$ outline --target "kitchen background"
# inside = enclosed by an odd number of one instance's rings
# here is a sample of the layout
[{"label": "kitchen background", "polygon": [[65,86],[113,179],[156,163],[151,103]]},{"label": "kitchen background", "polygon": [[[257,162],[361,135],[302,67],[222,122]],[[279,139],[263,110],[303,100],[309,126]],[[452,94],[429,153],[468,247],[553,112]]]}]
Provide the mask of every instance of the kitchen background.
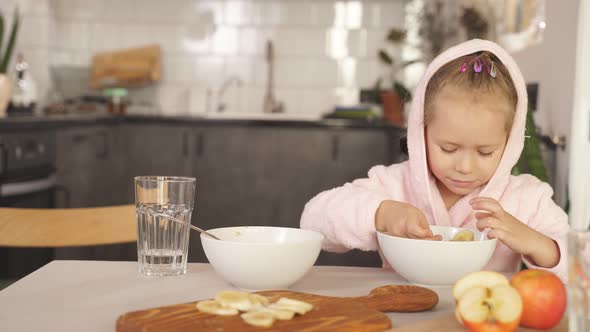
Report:
[{"label": "kitchen background", "polygon": [[[167,1],[148,0],[100,1],[72,0],[38,1],[17,1],[23,13],[22,31],[19,37],[17,50],[23,52],[40,87],[40,95],[50,99],[53,87],[50,66],[90,66],[92,54],[106,51],[159,43],[163,52],[163,78],[156,91],[148,91],[141,96],[153,96],[154,112],[170,115],[202,113],[206,111],[208,94],[212,98],[226,78],[237,77],[242,85],[228,88],[226,100],[234,112],[261,110],[266,80],[265,42],[272,39],[275,49],[275,78],[277,98],[284,103],[286,112],[318,115],[329,110],[336,104],[350,104],[358,100],[358,88],[372,86],[379,74],[378,49],[383,46],[387,30],[393,27],[403,28],[405,18],[405,1],[374,1],[367,3],[352,1],[202,1],[179,0]],[[9,2],[3,1],[2,7],[6,13],[11,13]]]},{"label": "kitchen background", "polygon": [[[59,98],[59,84],[68,80],[64,68],[89,67],[93,54],[154,43],[162,47],[162,78],[158,85],[131,91],[136,108],[130,107],[129,113],[169,115],[197,115],[216,110],[219,91],[224,86],[223,97],[228,113],[254,113],[262,111],[268,67],[265,57],[265,43],[271,39],[275,48],[275,93],[287,114],[316,118],[333,110],[334,106],[345,106],[358,104],[360,89],[372,87],[385,70],[377,55],[379,49],[386,45],[385,38],[390,28],[406,28],[412,23],[411,8],[420,7],[423,1],[389,0],[344,1],[242,0],[213,1],[183,0],[164,1],[150,0],[97,1],[81,0],[3,0],[0,9],[9,14],[17,3],[24,18],[15,51],[22,52],[38,85],[38,94],[42,104]],[[541,42],[513,53],[527,81],[539,84],[536,118],[538,127],[549,136],[569,138],[575,68],[576,38],[563,38],[576,34],[578,0],[561,3],[546,1],[543,12],[547,25]],[[566,204],[568,154],[566,149],[556,151],[553,179],[557,200],[562,206]],[[538,1],[505,0],[501,1],[463,1],[489,4],[503,19],[509,14],[505,8],[522,6]],[[416,83],[425,65],[420,63],[409,67],[400,76],[410,88]],[[421,51],[404,47],[388,49],[401,60],[414,59]]]}]

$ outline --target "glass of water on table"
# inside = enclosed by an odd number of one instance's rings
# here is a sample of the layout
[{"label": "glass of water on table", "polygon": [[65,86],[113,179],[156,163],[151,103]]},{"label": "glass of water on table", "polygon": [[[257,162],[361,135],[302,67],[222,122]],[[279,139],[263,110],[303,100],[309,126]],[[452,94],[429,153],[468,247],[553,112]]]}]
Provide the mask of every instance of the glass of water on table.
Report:
[{"label": "glass of water on table", "polygon": [[186,273],[190,228],[184,225],[191,223],[191,216],[194,206],[196,179],[191,177],[143,176],[134,177],[135,187],[135,197],[137,228],[138,235],[137,240],[139,271],[142,275],[156,276],[178,275]]}]

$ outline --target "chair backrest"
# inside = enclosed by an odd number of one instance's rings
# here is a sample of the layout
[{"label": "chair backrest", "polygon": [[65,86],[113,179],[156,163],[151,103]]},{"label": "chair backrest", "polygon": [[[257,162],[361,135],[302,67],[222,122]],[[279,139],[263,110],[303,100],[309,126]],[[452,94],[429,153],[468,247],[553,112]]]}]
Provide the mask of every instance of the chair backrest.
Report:
[{"label": "chair backrest", "polygon": [[99,245],[135,242],[137,237],[135,210],[135,205],[121,205],[117,206],[88,208],[48,209],[8,208],[0,208],[0,246],[7,247],[59,247]]}]

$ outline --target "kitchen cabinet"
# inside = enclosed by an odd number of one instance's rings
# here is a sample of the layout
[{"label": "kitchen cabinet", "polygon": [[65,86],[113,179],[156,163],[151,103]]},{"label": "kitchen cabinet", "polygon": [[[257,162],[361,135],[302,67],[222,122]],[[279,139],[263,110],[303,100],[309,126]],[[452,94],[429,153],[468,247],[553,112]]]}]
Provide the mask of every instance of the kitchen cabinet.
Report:
[{"label": "kitchen cabinet", "polygon": [[[367,177],[368,170],[375,165],[387,165],[401,161],[405,158],[400,154],[399,143],[400,135],[392,131],[361,128],[343,128],[335,130],[316,129],[316,135],[322,136],[321,144],[318,140],[301,145],[308,149],[295,149],[294,153],[284,156],[285,164],[292,165],[289,172],[283,173],[283,182],[291,189],[281,193],[282,198],[279,203],[280,219],[287,221],[285,226],[294,227],[299,227],[300,217],[304,206],[309,200],[322,191],[338,187],[356,179]],[[324,265],[381,266],[381,260],[377,252],[364,252],[357,249],[344,254],[338,254],[322,252],[316,264]],[[291,144],[284,145],[296,147],[297,140],[305,140],[310,133],[300,129],[297,133],[290,133],[294,137],[284,136],[285,141],[291,140]],[[298,159],[304,160],[304,165],[292,166],[298,164]]]},{"label": "kitchen cabinet", "polygon": [[65,128],[57,131],[56,135],[57,147],[56,155],[57,183],[64,189],[65,195],[58,195],[58,207],[77,207],[100,206],[118,204],[122,198],[122,194],[115,189],[117,181],[119,181],[122,170],[120,164],[115,161],[119,158],[115,157],[116,146],[116,128],[108,126],[90,126],[88,127]]},{"label": "kitchen cabinet", "polygon": [[[56,175],[58,185],[65,189],[58,192],[57,206],[72,208],[122,204],[125,199],[124,192],[123,178],[126,165],[124,158],[125,153],[118,126],[81,126],[69,128],[59,128],[56,133],[57,148],[56,153]],[[119,260],[136,260],[136,244],[119,244],[101,246],[57,248],[54,252],[55,259]]]},{"label": "kitchen cabinet", "polygon": [[[301,213],[306,202],[321,191],[336,187],[360,177],[366,177],[370,167],[380,164],[389,164],[400,159],[399,152],[399,136],[385,130],[340,128],[333,129],[306,127],[221,126],[194,129],[191,133],[190,148],[190,174],[197,178],[196,202],[192,223],[206,229],[221,227],[248,225],[298,227]],[[317,264],[380,266],[380,259],[376,253],[353,252],[343,255],[322,254]],[[189,261],[206,261],[198,234],[191,234]]]},{"label": "kitchen cabinet", "polygon": [[[58,133],[58,182],[70,190],[69,206],[76,207],[132,203],[134,199],[133,177],[140,175],[191,176],[196,178],[196,197],[192,220],[193,224],[205,229],[247,225],[298,227],[301,214],[305,204],[319,192],[340,186],[357,178],[365,177],[372,166],[399,162],[404,159],[399,150],[400,132],[395,128],[348,127],[268,124],[229,122],[218,123],[142,122],[125,122],[107,126],[88,126],[60,129]],[[136,259],[135,244],[61,251],[60,258],[109,259]],[[353,251],[346,254],[322,253],[316,264],[333,265],[380,266],[381,262],[377,253]],[[201,246],[199,234],[191,232],[189,262],[205,262],[206,258]]]},{"label": "kitchen cabinet", "polygon": [[[191,133],[191,148],[190,174],[196,178],[196,193],[195,208],[192,219],[193,224],[206,229],[220,227],[247,225],[270,225],[277,222],[275,200],[279,184],[273,181],[274,168],[273,161],[280,145],[274,139],[276,129],[271,127],[261,128],[254,128],[247,126],[214,126],[193,129]],[[198,234],[194,233],[191,236],[189,259],[193,261],[206,261]]]}]

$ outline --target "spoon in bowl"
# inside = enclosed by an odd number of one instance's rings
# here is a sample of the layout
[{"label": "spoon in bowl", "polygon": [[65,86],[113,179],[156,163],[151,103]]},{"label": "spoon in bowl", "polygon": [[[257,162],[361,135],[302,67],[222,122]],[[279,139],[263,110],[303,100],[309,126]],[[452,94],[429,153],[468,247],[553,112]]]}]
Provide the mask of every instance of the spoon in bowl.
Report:
[{"label": "spoon in bowl", "polygon": [[179,223],[194,230],[204,234],[212,238],[217,240],[221,240],[221,239],[214,235],[198,227],[191,224],[185,222],[179,219],[160,213],[150,213],[151,215],[163,218],[174,222]]}]

